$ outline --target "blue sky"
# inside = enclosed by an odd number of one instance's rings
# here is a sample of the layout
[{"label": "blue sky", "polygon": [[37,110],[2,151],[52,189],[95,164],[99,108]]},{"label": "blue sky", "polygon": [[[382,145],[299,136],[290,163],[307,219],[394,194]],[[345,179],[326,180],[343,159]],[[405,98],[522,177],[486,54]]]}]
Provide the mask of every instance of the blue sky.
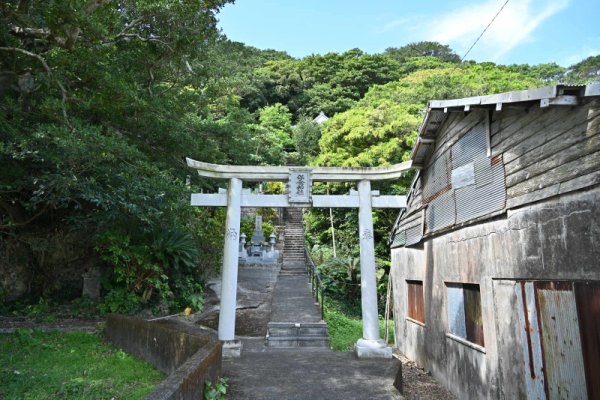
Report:
[{"label": "blue sky", "polygon": [[[219,15],[219,26],[228,38],[263,49],[268,48],[285,51],[295,57],[332,52],[342,52],[356,47],[368,53],[379,53],[390,47],[399,47],[412,42],[432,40],[448,44],[462,57],[506,0],[483,0],[479,1],[449,0],[408,1],[396,0],[236,0],[235,4],[226,5]],[[491,61],[504,64],[521,63],[536,64],[550,62],[568,66],[592,55],[600,55],[600,0],[511,0],[466,58],[478,61]]]}]

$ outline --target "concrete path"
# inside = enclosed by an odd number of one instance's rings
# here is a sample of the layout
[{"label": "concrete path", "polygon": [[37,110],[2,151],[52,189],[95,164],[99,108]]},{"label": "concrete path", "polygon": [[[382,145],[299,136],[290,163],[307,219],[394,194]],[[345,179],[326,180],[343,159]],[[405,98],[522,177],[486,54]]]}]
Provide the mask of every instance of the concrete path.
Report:
[{"label": "concrete path", "polygon": [[353,353],[344,353],[328,351],[296,351],[270,350],[266,352],[244,352],[241,358],[223,360],[223,375],[229,378],[228,399],[235,400],[297,400],[341,399],[345,400],[364,399],[403,399],[392,384],[401,364],[399,360],[358,360]]},{"label": "concrete path", "polygon": [[[237,400],[266,400],[273,399],[282,400],[307,399],[311,400],[330,399],[403,399],[393,385],[394,381],[401,368],[401,363],[397,359],[387,360],[359,360],[352,352],[334,352],[327,348],[307,348],[281,349],[266,346],[264,336],[242,336],[243,349],[241,359],[223,359],[222,374],[229,379],[228,399]],[[312,296],[307,275],[290,275],[280,271],[273,292],[263,291],[265,297],[272,297],[271,301],[263,300],[271,305],[270,322],[314,323],[321,321],[320,310]],[[249,270],[239,276],[241,280],[252,275]],[[247,284],[240,282],[242,287],[247,287]],[[244,315],[238,315],[243,321]],[[242,320],[237,323],[245,324]]]},{"label": "concrete path", "polygon": [[315,304],[315,299],[312,297],[310,285],[307,275],[288,275],[280,273],[274,291],[272,303],[271,322],[283,322],[306,323],[317,322],[321,321],[321,315],[319,306]]},{"label": "concrete path", "polygon": [[[222,375],[229,378],[228,399],[238,400],[351,399],[402,399],[393,385],[402,364],[397,360],[359,360],[354,353],[333,352],[327,347],[328,341],[319,306],[315,303],[303,262],[303,239],[301,214],[296,210],[288,213],[286,220],[286,240],[282,268],[273,267],[267,268],[247,265],[239,268],[236,315],[236,335],[242,342],[242,354],[240,358],[223,360]],[[216,328],[218,317],[218,299],[220,295],[220,281],[216,279],[209,284],[210,296],[207,302],[207,310],[195,320],[199,324]],[[311,326],[306,330],[323,330],[324,340],[312,342],[315,337],[303,337],[295,341],[285,332],[281,338],[272,331],[275,324],[280,331],[287,329],[281,326]],[[265,339],[268,325],[270,334],[267,346]],[[290,343],[301,343],[304,347],[290,347]]]}]

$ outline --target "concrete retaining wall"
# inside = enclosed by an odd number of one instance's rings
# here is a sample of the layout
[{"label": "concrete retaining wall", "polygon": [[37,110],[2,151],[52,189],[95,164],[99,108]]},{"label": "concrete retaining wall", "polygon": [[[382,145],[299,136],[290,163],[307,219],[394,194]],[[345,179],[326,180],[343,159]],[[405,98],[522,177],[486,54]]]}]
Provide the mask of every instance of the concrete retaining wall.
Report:
[{"label": "concrete retaining wall", "polygon": [[106,335],[110,342],[128,352],[151,363],[156,368],[170,375],[146,398],[153,400],[182,400],[203,398],[204,381],[208,380],[215,383],[220,375],[221,369],[222,346],[220,342],[185,324],[174,320],[167,320],[150,322],[137,318],[118,315],[110,315],[107,320]]}]

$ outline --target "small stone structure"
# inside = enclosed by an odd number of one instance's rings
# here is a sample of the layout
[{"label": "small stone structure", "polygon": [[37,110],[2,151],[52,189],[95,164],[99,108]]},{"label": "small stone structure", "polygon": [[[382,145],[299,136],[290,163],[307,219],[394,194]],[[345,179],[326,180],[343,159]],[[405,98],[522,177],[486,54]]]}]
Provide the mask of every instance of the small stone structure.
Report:
[{"label": "small stone structure", "polygon": [[262,226],[262,216],[258,215],[255,218],[255,229],[250,244],[246,248],[246,240],[247,236],[242,232],[240,236],[239,251],[239,264],[276,264],[279,257],[279,252],[276,248],[276,236],[273,232],[269,237],[269,243],[265,242],[265,238]]},{"label": "small stone structure", "polygon": [[86,296],[92,299],[96,300],[100,298],[100,293],[101,283],[100,281],[101,277],[101,273],[100,269],[96,267],[91,267],[87,272],[82,275],[83,281],[82,296],[85,297]]}]

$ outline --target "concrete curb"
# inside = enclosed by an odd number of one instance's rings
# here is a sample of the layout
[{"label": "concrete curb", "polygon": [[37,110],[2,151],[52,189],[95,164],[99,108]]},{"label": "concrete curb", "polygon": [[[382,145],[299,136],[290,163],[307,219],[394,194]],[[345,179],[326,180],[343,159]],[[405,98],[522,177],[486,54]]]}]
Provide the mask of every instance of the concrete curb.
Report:
[{"label": "concrete curb", "polygon": [[222,346],[220,342],[189,325],[175,320],[166,320],[150,322],[139,318],[117,315],[109,315],[107,319],[106,334],[108,340],[116,346],[132,354],[145,360],[169,375],[146,399],[153,400],[187,400],[203,398],[205,379],[215,384],[220,375],[221,371]]}]

